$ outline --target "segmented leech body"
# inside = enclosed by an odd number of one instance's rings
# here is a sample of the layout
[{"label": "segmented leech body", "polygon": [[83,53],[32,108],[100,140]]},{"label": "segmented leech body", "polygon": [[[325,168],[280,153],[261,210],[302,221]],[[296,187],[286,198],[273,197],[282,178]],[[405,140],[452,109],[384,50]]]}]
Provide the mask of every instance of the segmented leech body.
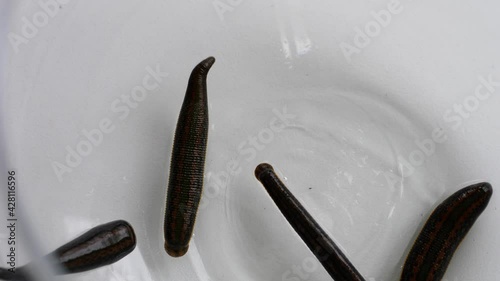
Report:
[{"label": "segmented leech body", "polygon": [[326,270],[334,280],[343,281],[363,281],[365,280],[338,247],[287,188],[276,175],[272,166],[265,163],[258,165],[255,171],[255,176],[263,185],[279,209],[294,229],[321,263]]},{"label": "segmented leech body", "polygon": [[[136,237],[133,228],[128,222],[121,220],[117,220],[101,225],[95,227],[64,245],[47,255],[45,259],[54,262],[53,267],[60,270],[59,274],[65,274],[81,272],[111,264],[121,259],[133,251],[136,245]],[[26,281],[37,280],[30,275],[30,263],[17,269],[15,273],[8,272],[5,268],[0,270],[0,279],[7,280]]]},{"label": "segmented leech body", "polygon": [[164,223],[165,249],[170,256],[177,257],[182,256],[187,252],[195,221],[198,207],[201,196],[203,183],[206,148],[208,135],[208,112],[206,82],[206,78],[209,70],[215,61],[214,57],[209,57],[198,64],[193,70],[189,79],[187,90],[179,116],[176,129],[171,159],[170,172],[167,194],[165,219]]},{"label": "segmented leech body", "polygon": [[440,204],[431,214],[417,238],[408,256],[404,265],[400,281],[430,281],[441,280],[452,257],[455,251],[476,220],[486,207],[492,195],[492,186],[488,183],[479,183],[464,188],[453,194]]}]

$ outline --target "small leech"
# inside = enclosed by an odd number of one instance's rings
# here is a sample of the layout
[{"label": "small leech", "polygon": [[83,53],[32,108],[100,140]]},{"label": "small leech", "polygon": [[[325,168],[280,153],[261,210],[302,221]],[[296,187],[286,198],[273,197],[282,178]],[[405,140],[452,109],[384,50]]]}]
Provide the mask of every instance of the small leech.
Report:
[{"label": "small leech", "polygon": [[[86,271],[114,263],[121,259],[133,251],[136,245],[136,237],[133,228],[128,222],[122,220],[118,220],[97,226],[45,256],[45,259],[51,262],[55,268],[60,270],[59,274],[68,274]],[[8,280],[25,281],[36,280],[30,271],[30,262],[28,264],[19,268],[13,273],[4,268],[0,268],[0,280]]]},{"label": "small leech", "polygon": [[164,226],[165,250],[172,257],[181,257],[187,252],[194,227],[198,207],[202,192],[207,141],[208,135],[208,113],[206,80],[208,72],[215,61],[214,57],[209,57],[197,65],[193,70],[189,79],[187,89],[177,123],[172,152],[165,213]]},{"label": "small leech", "polygon": [[476,220],[486,207],[492,195],[493,189],[489,183],[483,182],[466,187],[453,194],[440,204],[436,208],[432,213],[423,227],[407,257],[403,269],[400,281],[432,281],[441,280],[455,251]]},{"label": "small leech", "polygon": [[272,166],[266,163],[260,163],[255,170],[255,176],[263,185],[277,206],[290,224],[321,263],[326,270],[334,280],[343,281],[363,281],[365,280],[340,249],[331,239],[307,211],[286,187],[276,174]]}]

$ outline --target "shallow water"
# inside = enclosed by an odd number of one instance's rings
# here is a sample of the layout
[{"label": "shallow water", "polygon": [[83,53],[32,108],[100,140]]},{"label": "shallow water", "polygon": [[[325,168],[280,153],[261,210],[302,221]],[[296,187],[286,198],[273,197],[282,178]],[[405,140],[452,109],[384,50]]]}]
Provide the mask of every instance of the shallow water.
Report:
[{"label": "shallow water", "polygon": [[[0,60],[0,156],[1,170],[15,169],[19,175],[19,265],[54,249],[96,225],[122,218],[135,227],[138,240],[136,251],[115,264],[94,271],[70,276],[69,280],[330,280],[325,272],[279,212],[252,172],[260,162],[270,162],[288,187],[331,236],[368,280],[397,280],[401,266],[415,235],[435,205],[449,194],[473,181],[486,180],[496,186],[500,135],[498,125],[499,90],[461,118],[453,107],[471,100],[483,76],[499,80],[497,66],[499,62],[495,10],[486,5],[475,7],[445,3],[401,2],[405,9],[348,61],[338,46],[343,42],[353,43],[357,28],[364,28],[388,3],[379,1],[353,3],[317,2],[307,6],[297,1],[225,1],[236,5],[221,16],[211,2],[189,1],[178,4],[163,1],[91,3],[68,1],[16,54],[8,42]],[[163,215],[173,133],[190,71],[195,64],[211,54],[218,59],[208,77],[210,121],[205,187],[195,231],[188,254],[180,259],[169,258],[163,250]],[[495,198],[459,249],[448,270],[447,280],[495,280],[499,249],[497,209]],[[0,30],[5,40],[9,31],[20,33],[24,19],[42,11],[37,2],[13,5]],[[145,78],[154,76],[158,87],[140,94]],[[6,233],[0,231],[0,250],[5,246]],[[69,167],[62,171],[56,163]],[[2,207],[0,219],[7,215]]]}]

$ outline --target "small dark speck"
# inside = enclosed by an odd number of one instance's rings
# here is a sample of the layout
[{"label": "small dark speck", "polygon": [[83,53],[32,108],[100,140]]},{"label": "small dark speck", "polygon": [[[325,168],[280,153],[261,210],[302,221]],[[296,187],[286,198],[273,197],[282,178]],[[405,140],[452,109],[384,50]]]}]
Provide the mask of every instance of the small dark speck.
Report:
[{"label": "small dark speck", "polygon": [[311,188],[313,187],[309,187],[309,190],[313,189]]},{"label": "small dark speck", "polygon": [[62,9],[62,5],[59,5],[59,9]]}]

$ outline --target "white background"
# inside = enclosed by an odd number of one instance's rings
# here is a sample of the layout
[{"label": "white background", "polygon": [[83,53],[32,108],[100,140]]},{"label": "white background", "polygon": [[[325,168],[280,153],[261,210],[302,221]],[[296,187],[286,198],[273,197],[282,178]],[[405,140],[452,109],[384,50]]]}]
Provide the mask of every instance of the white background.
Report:
[{"label": "white background", "polygon": [[[257,163],[270,162],[291,190],[335,240],[367,280],[399,280],[400,268],[415,236],[432,209],[454,191],[473,182],[490,181],[495,191],[492,200],[456,253],[445,276],[446,280],[498,280],[500,256],[498,197],[500,143],[500,85],[500,46],[498,4],[494,1],[460,4],[453,1],[299,1],[193,0],[178,4],[172,1],[103,1],[44,0],[36,1],[3,1],[0,5],[1,38],[0,69],[0,118],[1,187],[6,185],[6,170],[15,169],[18,175],[18,264],[27,263],[33,256],[47,253],[96,225],[122,218],[134,225],[138,239],[136,251],[113,265],[71,276],[70,280],[331,280],[284,219],[252,173]],[[210,123],[204,195],[189,253],[180,259],[170,258],[163,250],[162,223],[173,133],[190,71],[200,60],[213,55],[217,60],[208,77]],[[0,226],[1,266],[5,266],[6,230]],[[138,96],[145,79],[156,86]],[[85,135],[102,132],[92,144]],[[113,129],[105,133],[100,126],[104,122]],[[0,199],[6,202],[6,189],[0,190]],[[80,161],[72,158],[70,150],[80,154]],[[2,207],[0,221],[8,216]]]}]

